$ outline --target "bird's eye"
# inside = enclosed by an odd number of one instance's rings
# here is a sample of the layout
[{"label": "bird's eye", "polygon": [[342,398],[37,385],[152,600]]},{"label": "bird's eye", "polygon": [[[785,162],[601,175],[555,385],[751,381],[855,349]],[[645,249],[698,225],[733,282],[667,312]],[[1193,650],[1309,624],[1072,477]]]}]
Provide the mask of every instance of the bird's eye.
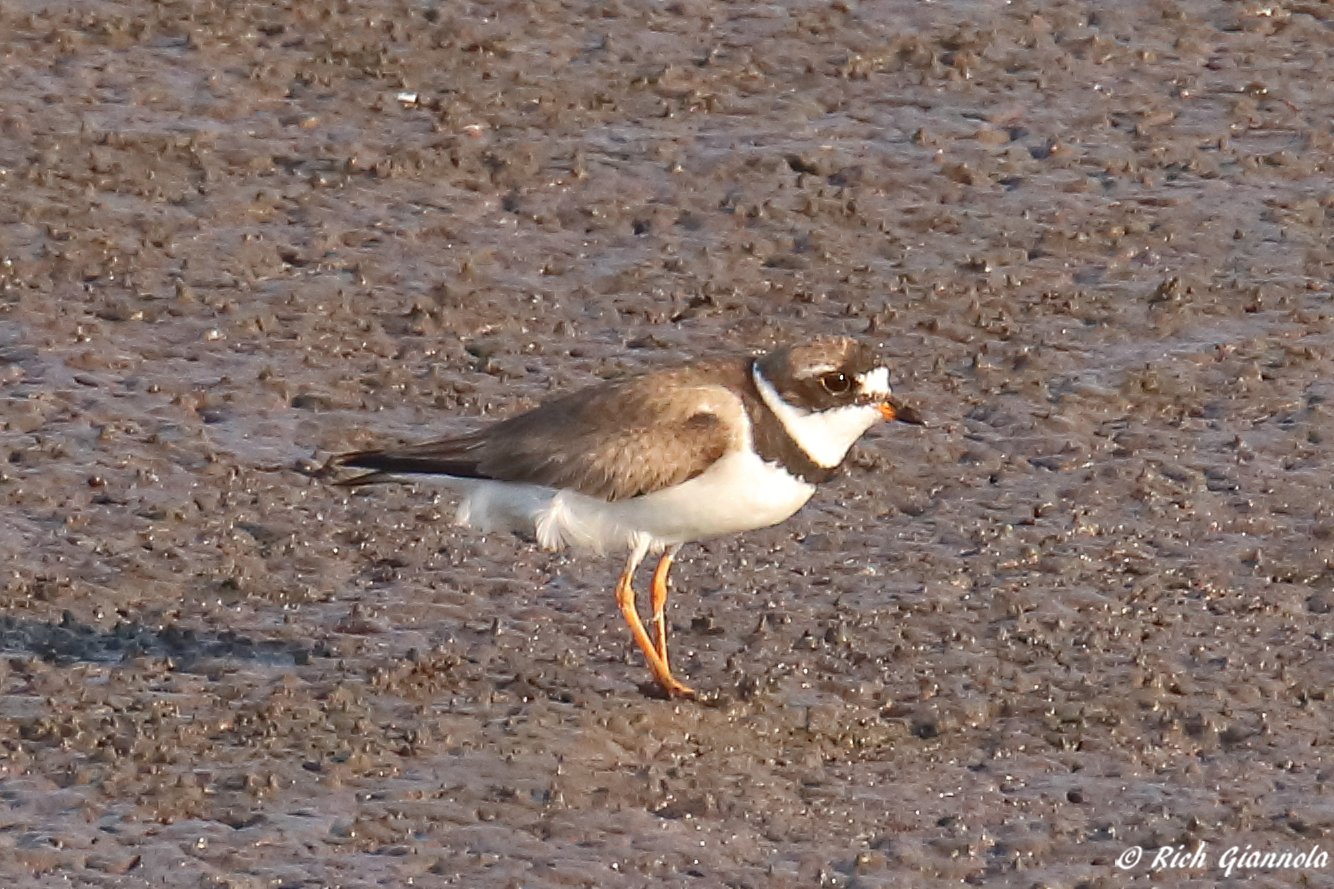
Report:
[{"label": "bird's eye", "polygon": [[847,375],[841,372],[831,372],[825,374],[820,377],[820,381],[823,387],[829,392],[836,395],[846,394],[852,388],[852,379]]}]

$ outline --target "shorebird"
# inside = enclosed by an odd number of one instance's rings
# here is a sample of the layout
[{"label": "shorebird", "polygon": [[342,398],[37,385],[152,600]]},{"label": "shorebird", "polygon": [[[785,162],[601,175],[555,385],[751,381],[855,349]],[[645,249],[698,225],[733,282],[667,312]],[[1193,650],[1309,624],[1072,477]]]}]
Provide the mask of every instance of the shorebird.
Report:
[{"label": "shorebird", "polygon": [[[695,693],[673,676],[668,660],[666,609],[669,568],[684,543],[775,525],[787,519],[810,499],[818,485],[837,474],[854,442],[881,419],[922,423],[915,411],[895,404],[887,368],[869,347],[846,337],[824,337],[759,355],[693,363],[585,388],[471,433],[407,447],[362,451],[335,456],[330,465],[370,470],[338,484],[359,485],[432,476],[462,495],[456,520],[485,532],[505,530],[527,535],[549,550],[570,546],[603,552],[625,548],[629,553],[614,591],[618,606],[659,687],[670,698]],[[637,567],[650,552],[660,554],[650,585],[651,636],[640,617],[632,584]]]}]

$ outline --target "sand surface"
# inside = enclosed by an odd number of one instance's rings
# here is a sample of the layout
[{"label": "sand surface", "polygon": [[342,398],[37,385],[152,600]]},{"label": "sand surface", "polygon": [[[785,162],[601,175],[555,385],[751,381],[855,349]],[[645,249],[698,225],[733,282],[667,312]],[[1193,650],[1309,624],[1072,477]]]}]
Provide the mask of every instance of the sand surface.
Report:
[{"label": "sand surface", "polygon": [[[1315,2],[647,2],[52,2],[17,0],[0,7],[0,883],[15,887],[893,887],[1332,886],[1334,863],[1299,871],[1221,868],[1227,847],[1334,853],[1334,567],[1334,134],[1334,5]],[[897,390],[931,425],[878,427],[805,511],[781,527],[687,547],[673,575],[673,662],[684,680],[719,693],[710,704],[656,700],[610,596],[620,559],[542,553],[520,540],[454,528],[450,496],[424,486],[345,490],[300,473],[339,451],[458,432],[600,378],[829,332],[865,337],[893,360]],[[1208,866],[1169,871],[1115,864],[1126,849],[1206,844]]]}]

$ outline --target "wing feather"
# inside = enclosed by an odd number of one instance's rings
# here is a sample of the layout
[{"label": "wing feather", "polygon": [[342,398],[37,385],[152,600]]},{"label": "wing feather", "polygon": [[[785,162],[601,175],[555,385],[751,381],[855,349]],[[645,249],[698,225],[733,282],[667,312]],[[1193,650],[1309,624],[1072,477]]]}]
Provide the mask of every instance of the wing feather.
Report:
[{"label": "wing feather", "polygon": [[717,366],[711,375],[700,365],[596,386],[543,404],[534,409],[471,434],[406,448],[361,452],[336,458],[336,464],[370,469],[372,473],[346,482],[354,484],[385,480],[385,476],[403,473],[424,473],[531,483],[569,489],[610,501],[643,495],[683,482],[700,474],[730,450],[744,446],[746,435],[745,409],[739,396],[716,381]]}]

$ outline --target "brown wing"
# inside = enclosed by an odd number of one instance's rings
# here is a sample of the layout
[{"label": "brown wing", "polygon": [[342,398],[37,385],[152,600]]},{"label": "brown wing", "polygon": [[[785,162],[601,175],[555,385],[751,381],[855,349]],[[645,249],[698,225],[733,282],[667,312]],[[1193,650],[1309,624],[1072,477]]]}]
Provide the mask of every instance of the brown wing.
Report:
[{"label": "brown wing", "polygon": [[717,382],[717,372],[736,368],[713,366],[711,375],[704,367],[684,368],[593,387],[556,400],[472,434],[408,448],[346,455],[336,462],[376,471],[351,483],[377,481],[376,474],[429,473],[533,483],[569,489],[611,501],[642,495],[683,482],[700,474],[723,455],[745,443],[745,410],[739,397]]}]

